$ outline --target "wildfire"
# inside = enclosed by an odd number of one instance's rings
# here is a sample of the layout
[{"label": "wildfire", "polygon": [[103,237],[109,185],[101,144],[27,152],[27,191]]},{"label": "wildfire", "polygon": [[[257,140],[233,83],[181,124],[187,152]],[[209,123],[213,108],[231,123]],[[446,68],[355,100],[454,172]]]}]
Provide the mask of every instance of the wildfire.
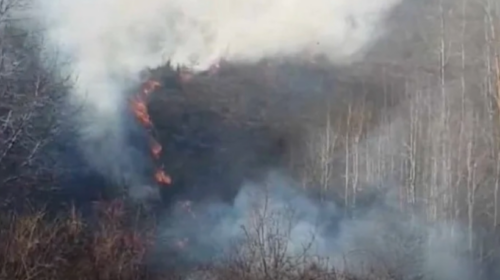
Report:
[{"label": "wildfire", "polygon": [[[137,119],[142,126],[147,129],[150,134],[150,149],[152,157],[156,162],[160,157],[162,151],[162,147],[152,134],[154,127],[150,116],[148,110],[146,102],[152,92],[153,92],[162,85],[158,82],[153,80],[149,80],[143,84],[140,92],[132,98],[131,103],[131,109]],[[158,184],[165,185],[171,184],[171,178],[165,173],[161,167],[157,167],[154,176],[154,178]]]},{"label": "wildfire", "polygon": [[140,123],[147,128],[148,128],[152,127],[152,123],[149,114],[147,110],[147,107],[144,101],[143,101],[138,98],[137,98],[131,102],[132,110]]},{"label": "wildfire", "polygon": [[[154,125],[148,112],[147,101],[151,94],[162,85],[158,82],[153,80],[149,80],[144,83],[141,89],[131,100],[131,109],[139,123],[149,132],[150,138],[150,148],[151,156],[157,164],[153,177],[158,184],[163,186],[172,184],[172,178],[165,173],[162,166],[158,162],[162,152],[162,146],[156,139],[153,134],[154,130]],[[178,71],[178,78],[181,83],[187,83],[193,76],[195,74],[188,71],[182,71]],[[193,211],[190,201],[181,202],[181,208],[188,213],[189,213],[192,218],[197,218]],[[185,237],[177,240],[174,244],[178,249],[183,249],[189,246],[189,238]],[[219,67],[219,65],[217,64],[209,69],[208,74],[215,74]]]},{"label": "wildfire", "polygon": [[159,159],[162,150],[162,146],[153,138],[151,140],[151,152],[153,156],[155,159]]},{"label": "wildfire", "polygon": [[170,176],[166,175],[164,171],[161,169],[157,169],[156,173],[155,174],[155,178],[158,183],[165,185],[171,184],[171,180]]}]

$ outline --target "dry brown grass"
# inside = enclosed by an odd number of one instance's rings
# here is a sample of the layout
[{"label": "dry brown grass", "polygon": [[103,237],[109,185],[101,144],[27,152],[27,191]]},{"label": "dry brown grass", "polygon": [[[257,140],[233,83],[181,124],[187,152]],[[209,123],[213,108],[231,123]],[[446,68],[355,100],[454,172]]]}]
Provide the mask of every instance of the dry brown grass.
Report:
[{"label": "dry brown grass", "polygon": [[48,217],[42,210],[22,215],[12,214],[6,215],[2,220],[2,230],[0,234],[0,278],[5,279],[97,279],[105,280],[112,279],[147,279],[147,272],[143,263],[146,252],[147,235],[124,226],[124,208],[121,202],[116,201],[109,203],[103,203],[96,205],[95,212],[97,220],[95,224],[85,223],[75,209],[71,209],[70,213],[58,218]]},{"label": "dry brown grass", "polygon": [[[121,201],[115,201],[95,204],[94,218],[87,223],[74,208],[57,218],[50,217],[43,211],[34,211],[20,215],[13,213],[0,215],[0,279],[17,280],[27,280],[90,279],[95,280],[178,279],[201,280],[207,279],[228,280],[236,279],[243,280],[273,279],[300,280],[313,280],[358,279],[332,271],[324,271],[312,262],[304,259],[298,260],[288,259],[280,254],[267,255],[260,259],[258,243],[248,242],[253,247],[245,249],[245,252],[252,251],[251,258],[236,254],[225,262],[191,270],[181,276],[176,276],[170,271],[151,271],[146,264],[146,257],[152,244],[154,229],[136,230],[129,223],[129,214]],[[395,279],[387,277],[369,277],[365,279]]]}]

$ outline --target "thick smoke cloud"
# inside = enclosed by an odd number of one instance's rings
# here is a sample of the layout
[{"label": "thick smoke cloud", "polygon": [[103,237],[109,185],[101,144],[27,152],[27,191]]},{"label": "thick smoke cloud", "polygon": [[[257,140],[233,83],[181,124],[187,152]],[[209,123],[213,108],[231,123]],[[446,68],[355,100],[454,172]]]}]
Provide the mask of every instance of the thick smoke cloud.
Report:
[{"label": "thick smoke cloud", "polygon": [[140,2],[127,0],[83,1],[67,1],[53,0],[41,2],[41,13],[48,22],[49,33],[54,41],[75,56],[78,70],[86,72],[92,70],[99,78],[115,73],[136,72],[142,70],[146,67],[161,64],[167,59],[171,59],[174,64],[205,68],[221,57],[232,60],[254,61],[266,57],[289,55],[296,55],[305,51],[326,55],[334,61],[346,61],[370,44],[383,30],[383,18],[399,0],[361,1],[335,1],[315,0],[311,1],[289,0],[272,1],[248,0],[235,2],[226,0],[206,1],[197,0],[185,1],[148,0]]},{"label": "thick smoke cloud", "polygon": [[[196,70],[204,70],[221,59],[237,62],[250,63],[272,57],[323,55],[333,64],[343,64],[355,61],[384,33],[384,18],[399,1],[395,0],[366,1],[362,0],[277,0],[273,1],[253,0],[146,0],[142,1],[120,0],[37,0],[33,11],[46,31],[48,45],[58,53],[70,59],[69,67],[60,70],[75,75],[75,87],[69,99],[71,104],[80,109],[75,116],[80,138],[80,145],[90,164],[115,180],[125,181],[133,187],[131,194],[135,197],[145,197],[150,193],[142,176],[141,152],[129,145],[130,121],[127,112],[126,94],[139,84],[141,70],[162,65],[168,61]],[[370,266],[391,265],[410,279],[426,273],[428,279],[469,279],[473,270],[461,251],[464,243],[463,236],[450,234],[454,227],[429,225],[415,217],[410,218],[401,214],[391,205],[392,199],[388,198],[355,214],[355,219],[348,218],[343,210],[330,203],[322,204],[293,191],[293,183],[276,176],[267,181],[267,191],[259,184],[248,184],[242,187],[233,204],[210,201],[195,207],[196,218],[190,219],[185,209],[173,214],[161,236],[166,242],[179,237],[189,237],[191,245],[181,252],[182,256],[197,263],[212,259],[218,250],[230,249],[226,245],[246,239],[242,226],[251,231],[256,225],[252,220],[254,198],[268,197],[268,213],[274,217],[270,230],[286,236],[286,253],[291,256],[302,254],[304,246],[310,246],[308,253],[317,255],[335,260],[353,259],[348,270],[362,272],[366,263]],[[462,232],[459,228],[452,232]]]},{"label": "thick smoke cloud", "polygon": [[[130,185],[145,185],[136,167],[140,158],[127,142],[128,124],[125,93],[137,85],[140,72],[147,68],[163,65],[167,61],[196,70],[205,69],[220,59],[243,62],[254,62],[266,57],[295,56],[306,53],[326,56],[334,63],[344,63],[353,60],[383,32],[383,18],[399,0],[366,1],[358,0],[327,1],[323,0],[304,1],[296,0],[263,1],[259,0],[229,1],[225,0],[208,1],[194,0],[146,0],[141,2],[128,0],[38,0],[33,10],[46,32],[47,42],[56,53],[70,60],[69,68],[61,70],[75,75],[75,88],[70,98],[71,103],[79,110],[75,117],[79,131],[82,149],[89,162],[96,168],[116,180],[124,181]],[[134,193],[144,195],[142,191],[135,189]]]}]

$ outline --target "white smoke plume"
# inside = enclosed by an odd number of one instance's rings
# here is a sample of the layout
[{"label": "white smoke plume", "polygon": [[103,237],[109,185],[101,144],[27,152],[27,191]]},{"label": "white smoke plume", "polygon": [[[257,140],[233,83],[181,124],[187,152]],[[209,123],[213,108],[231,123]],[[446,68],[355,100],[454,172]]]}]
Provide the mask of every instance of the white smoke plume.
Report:
[{"label": "white smoke plume", "polygon": [[139,73],[148,67],[163,65],[166,61],[196,70],[204,70],[221,59],[243,62],[253,62],[263,58],[307,54],[325,55],[334,63],[345,63],[355,59],[384,31],[383,18],[399,0],[366,1],[362,0],[309,0],[277,0],[273,1],[253,0],[232,1],[224,0],[146,0],[142,1],[122,0],[35,0],[33,12],[46,32],[47,44],[58,53],[70,59],[70,65],[67,70],[77,78],[75,88],[70,98],[72,103],[82,108],[77,117],[83,147],[88,160],[97,168],[114,177],[119,177],[128,174],[128,180],[135,180],[134,159],[125,142],[124,94],[131,86],[136,85]]},{"label": "white smoke plume", "polygon": [[266,57],[289,55],[295,55],[307,51],[319,54],[324,54],[334,61],[343,61],[348,60],[361,51],[383,32],[383,18],[399,0],[364,1],[360,0],[338,0],[334,1],[320,0],[305,1],[297,0],[278,0],[274,1],[252,0],[237,1],[219,0],[206,1],[198,0],[147,0],[139,2],[128,0],[78,0],[72,1],[50,0],[41,2],[40,13],[46,20],[52,40],[74,56],[76,67],[79,72],[91,71],[104,76],[117,72],[130,73],[142,70],[147,66],[156,66],[169,59],[175,64],[204,68],[214,61],[223,57],[230,60],[254,61]]},{"label": "white smoke plume", "polygon": [[[47,44],[58,53],[70,59],[69,67],[60,71],[68,71],[76,77],[74,90],[69,98],[71,103],[83,110],[76,116],[82,146],[90,164],[115,178],[125,177],[138,187],[133,189],[131,195],[142,197],[148,195],[137,173],[137,158],[126,142],[127,120],[124,113],[126,92],[137,84],[140,72],[146,68],[159,66],[169,61],[174,65],[185,66],[194,70],[203,70],[220,60],[251,63],[265,58],[310,55],[323,55],[333,63],[348,63],[361,58],[363,54],[385,31],[384,18],[401,0],[265,0],[145,0],[141,1],[121,0],[33,0],[36,4],[33,11],[46,33]],[[376,266],[375,261],[397,265],[404,275],[427,274],[426,279],[471,279],[467,260],[455,251],[463,242],[460,236],[451,236],[435,227],[397,215],[385,206],[371,208],[355,219],[346,219],[334,205],[318,206],[316,202],[298,194],[290,193],[290,183],[275,178],[270,180],[269,206],[274,210],[287,212],[290,206],[299,212],[290,220],[277,220],[277,229],[284,228],[287,236],[287,254],[298,254],[313,239],[310,250],[311,254],[334,259],[355,258],[353,271],[361,271],[360,264],[367,263]],[[190,236],[197,244],[184,252],[193,254],[199,259],[212,257],[211,247],[223,248],[228,240],[238,240],[244,237],[241,226],[252,229],[247,215],[252,212],[251,197],[261,194],[259,186],[248,185],[242,189],[233,205],[214,203],[200,206],[196,213],[200,216],[193,225],[184,216],[174,220],[188,223],[165,227],[164,237]],[[350,254],[359,249],[365,252],[359,255]]]}]

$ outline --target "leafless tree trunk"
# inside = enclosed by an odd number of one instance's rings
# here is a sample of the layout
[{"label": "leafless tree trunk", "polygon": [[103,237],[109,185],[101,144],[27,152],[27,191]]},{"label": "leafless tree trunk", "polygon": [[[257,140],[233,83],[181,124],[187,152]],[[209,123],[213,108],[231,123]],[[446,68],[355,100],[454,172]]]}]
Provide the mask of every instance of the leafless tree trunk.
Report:
[{"label": "leafless tree trunk", "polygon": [[54,58],[50,58],[42,55],[43,39],[39,33],[26,31],[24,26],[18,26],[19,19],[15,17],[16,13],[25,8],[23,0],[2,0],[0,4],[0,183],[3,187],[21,180],[26,185],[32,185],[41,183],[41,177],[54,175],[54,160],[49,154],[45,153],[47,146],[52,143],[59,130],[63,96],[69,86],[68,79],[62,78],[57,74],[58,68],[58,61]]},{"label": "leafless tree trunk", "polygon": [[344,187],[345,191],[344,196],[344,202],[347,207],[349,205],[350,173],[350,144],[351,146],[350,139],[351,120],[352,114],[352,106],[350,103],[348,106],[348,113],[346,123],[346,127],[345,131],[346,131],[345,141],[344,146],[345,144],[345,171],[344,176],[345,180]]}]

